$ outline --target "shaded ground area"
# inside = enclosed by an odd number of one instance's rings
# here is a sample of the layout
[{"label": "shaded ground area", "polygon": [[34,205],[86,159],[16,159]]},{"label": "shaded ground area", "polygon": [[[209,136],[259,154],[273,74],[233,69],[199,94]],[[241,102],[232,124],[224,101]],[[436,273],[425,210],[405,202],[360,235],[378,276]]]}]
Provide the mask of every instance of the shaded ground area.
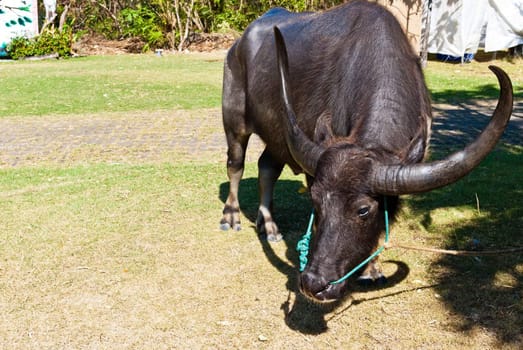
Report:
[{"label": "shaded ground area", "polygon": [[[433,132],[431,140],[431,145],[432,149],[445,152],[448,149],[454,149],[462,147],[466,145],[474,139],[483,129],[488,123],[489,119],[493,112],[495,107],[495,101],[477,101],[474,103],[465,103],[457,105],[435,104],[433,107],[434,118],[433,123]],[[513,145],[523,145],[523,102],[514,101],[514,105],[513,116],[502,138],[502,143]]]},{"label": "shaded ground area", "polygon": [[[221,123],[221,113],[219,109],[192,111],[159,111],[148,113],[122,113],[68,116],[48,116],[33,118],[0,118],[0,167],[30,166],[40,163],[70,164],[80,162],[151,162],[172,161],[178,159],[190,160],[211,159],[218,161],[225,161],[226,146]],[[439,104],[434,105],[434,117],[431,147],[439,152],[446,152],[462,146],[469,142],[482,130],[493,110],[495,101],[482,101],[454,106]],[[512,119],[503,136],[503,142],[512,145],[523,145],[523,103],[517,101]],[[263,144],[255,135],[251,140],[247,161],[255,160]]]}]

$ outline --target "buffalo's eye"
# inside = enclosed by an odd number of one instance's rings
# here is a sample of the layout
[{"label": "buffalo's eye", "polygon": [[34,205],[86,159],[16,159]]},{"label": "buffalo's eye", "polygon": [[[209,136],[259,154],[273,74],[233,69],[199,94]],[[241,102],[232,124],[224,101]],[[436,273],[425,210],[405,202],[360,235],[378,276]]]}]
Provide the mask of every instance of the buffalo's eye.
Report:
[{"label": "buffalo's eye", "polygon": [[359,208],[357,212],[359,217],[362,218],[364,218],[368,216],[370,211],[368,206],[363,206]]}]

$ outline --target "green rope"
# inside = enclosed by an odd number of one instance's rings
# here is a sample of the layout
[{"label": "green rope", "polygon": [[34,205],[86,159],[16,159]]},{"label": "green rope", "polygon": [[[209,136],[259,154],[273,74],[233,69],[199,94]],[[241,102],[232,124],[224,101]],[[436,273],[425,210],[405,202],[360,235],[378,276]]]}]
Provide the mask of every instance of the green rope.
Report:
[{"label": "green rope", "polygon": [[[298,241],[296,249],[300,254],[299,258],[300,264],[300,272],[303,272],[306,266],[308,261],[307,256],[308,256],[309,246],[312,230],[312,225],[314,218],[314,212],[312,212],[307,230],[300,241]],[[330,284],[338,284],[343,282],[356,272],[358,270],[370,261],[377,256],[385,249],[385,244],[379,248],[371,255],[341,278],[335,281],[330,282]],[[389,221],[387,205],[386,197],[384,197],[384,208],[385,230],[385,243],[388,243],[389,239]]]},{"label": "green rope", "polygon": [[306,232],[303,236],[301,240],[299,240],[297,244],[296,249],[300,254],[299,253],[300,269],[299,267],[300,272],[303,272],[307,264],[308,260],[307,255],[308,257],[309,246],[312,230],[312,226],[314,219],[314,211],[312,211],[309,222],[308,227]]}]

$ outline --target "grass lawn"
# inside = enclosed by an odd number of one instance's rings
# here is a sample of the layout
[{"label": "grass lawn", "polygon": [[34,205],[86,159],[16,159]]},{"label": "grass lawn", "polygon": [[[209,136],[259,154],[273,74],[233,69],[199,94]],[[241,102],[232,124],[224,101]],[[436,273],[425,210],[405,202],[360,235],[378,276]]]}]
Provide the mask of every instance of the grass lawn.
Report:
[{"label": "grass lawn", "polygon": [[167,55],[160,58],[153,55],[129,55],[124,58],[120,56],[95,56],[55,61],[42,61],[0,62],[0,85],[2,89],[2,100],[0,104],[0,116],[36,116],[54,114],[75,114],[123,111],[171,109],[198,109],[218,106],[221,100],[221,79],[223,68],[222,57],[210,56]]},{"label": "grass lawn", "polygon": [[514,91],[516,101],[523,99],[523,82],[521,78],[523,75],[523,65],[520,59],[512,62],[503,60],[489,62],[485,62],[481,63],[474,61],[468,64],[452,64],[433,61],[429,61],[428,65],[425,71],[427,83],[435,103],[458,103],[473,100],[493,99],[497,98],[499,87],[495,76],[488,68],[489,64],[497,65],[503,69],[508,73],[512,80]]},{"label": "grass lawn", "polygon": [[[223,65],[223,53],[214,54],[166,55],[160,58],[154,55],[96,56],[62,60],[42,61],[0,62],[0,86],[2,90],[0,105],[0,117],[9,116],[36,116],[54,114],[77,114],[142,110],[149,111],[178,108],[183,109],[195,109],[220,107]],[[475,62],[464,65],[459,65],[430,61],[425,72],[427,83],[436,103],[460,102],[478,99],[497,99],[498,86],[495,76],[487,69],[488,64]],[[512,77],[516,101],[523,99],[523,66],[520,61],[496,61],[495,64],[506,70],[508,74]]]},{"label": "grass lawn", "polygon": [[[286,169],[276,187],[275,218],[285,236],[283,242],[272,245],[258,239],[253,226],[257,208],[256,157],[249,157],[240,190],[243,231],[223,233],[217,228],[228,187],[224,160],[225,148],[209,148],[212,143],[223,142],[220,119],[204,117],[210,111],[219,114],[222,66],[222,54],[188,55],[130,55],[33,62],[0,62],[0,125],[14,127],[36,121],[35,134],[72,128],[75,120],[116,120],[132,129],[136,120],[150,114],[159,118],[153,133],[140,132],[142,152],[154,153],[163,128],[174,129],[204,151],[193,154],[176,144],[170,152],[154,158],[112,158],[101,151],[79,153],[65,161],[39,155],[19,166],[3,165],[0,173],[0,348],[148,349],[218,349],[245,348],[282,349],[391,348],[404,349],[521,348],[523,344],[523,254],[494,257],[452,257],[392,249],[383,254],[384,270],[390,282],[380,289],[354,287],[349,297],[335,309],[310,304],[296,290],[296,243],[306,226],[311,205],[306,195],[298,193],[304,179]],[[500,145],[472,174],[450,186],[426,194],[404,197],[403,208],[391,232],[392,240],[403,244],[460,249],[492,249],[523,245],[523,140]],[[425,74],[435,102],[441,104],[496,99],[497,83],[485,64],[455,65],[430,62]],[[523,63],[495,62],[509,72],[518,104],[523,96]],[[0,144],[0,152],[9,152],[14,142],[22,144],[29,140],[7,140]],[[130,151],[123,141],[110,150],[123,153]],[[64,120],[58,129],[44,128]],[[446,138],[434,135],[443,145]],[[61,133],[55,139],[66,142]],[[177,124],[177,118],[189,119]]]}]

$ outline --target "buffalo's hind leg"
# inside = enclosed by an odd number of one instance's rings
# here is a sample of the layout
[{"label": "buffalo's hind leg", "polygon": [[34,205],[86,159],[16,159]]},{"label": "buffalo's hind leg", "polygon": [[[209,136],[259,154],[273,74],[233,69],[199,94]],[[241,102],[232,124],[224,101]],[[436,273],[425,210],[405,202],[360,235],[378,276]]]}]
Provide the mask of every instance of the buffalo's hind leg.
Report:
[{"label": "buffalo's hind leg", "polygon": [[273,196],[275,184],[283,169],[284,165],[276,161],[270,153],[265,149],[260,157],[258,161],[258,171],[259,169],[258,183],[260,199],[260,204],[256,224],[257,231],[261,235],[266,235],[268,241],[273,242],[281,241],[282,236],[279,232],[278,228],[272,217],[273,205]]},{"label": "buffalo's hind leg", "polygon": [[244,135],[240,136],[227,133],[228,150],[227,169],[227,173],[230,185],[229,188],[229,192],[223,211],[223,216],[220,222],[220,228],[225,231],[231,228],[236,231],[241,230],[240,211],[238,196],[239,186],[244,170],[245,153],[249,138],[250,135]]},{"label": "buffalo's hind leg", "polygon": [[241,229],[240,218],[240,210],[238,196],[239,185],[243,174],[246,148],[251,134],[251,130],[247,125],[245,113],[245,103],[244,78],[241,73],[235,52],[236,43],[228,53],[224,66],[223,89],[222,104],[223,124],[228,146],[227,159],[227,173],[230,183],[229,193],[223,211],[223,216],[220,222],[220,228],[227,231],[231,228],[237,231]]}]

